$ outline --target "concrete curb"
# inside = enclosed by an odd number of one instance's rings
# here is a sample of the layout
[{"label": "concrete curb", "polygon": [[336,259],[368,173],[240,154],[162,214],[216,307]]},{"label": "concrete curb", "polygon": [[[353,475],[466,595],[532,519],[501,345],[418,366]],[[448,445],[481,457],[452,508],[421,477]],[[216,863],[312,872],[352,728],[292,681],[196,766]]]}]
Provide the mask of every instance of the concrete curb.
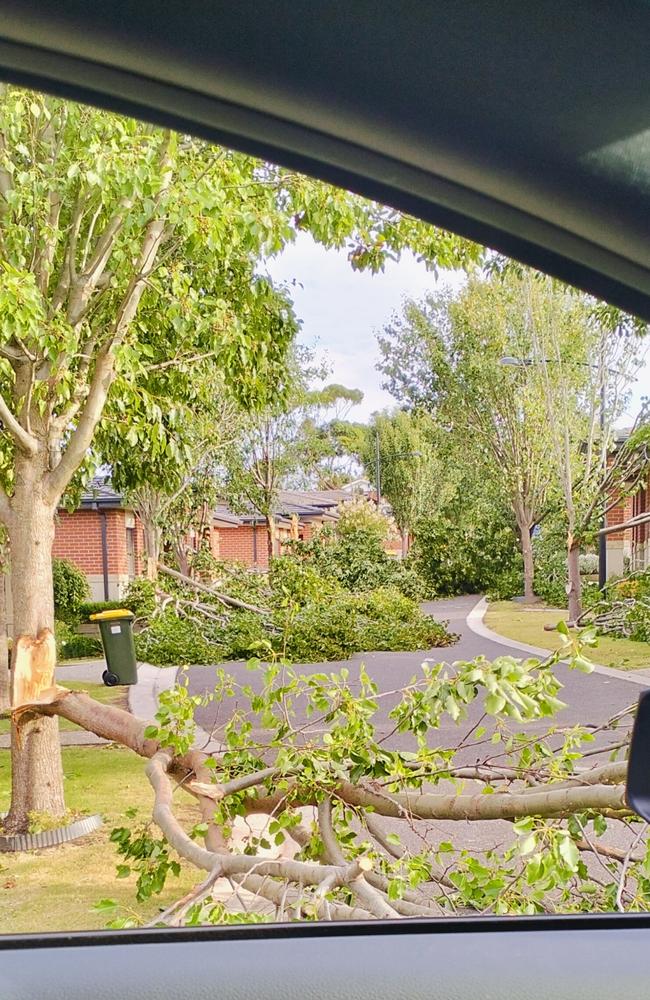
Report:
[{"label": "concrete curb", "polygon": [[[548,656],[550,650],[526,644],[498,634],[485,625],[484,618],[489,604],[484,596],[476,604],[467,617],[466,622],[471,631],[491,641],[510,648],[514,648],[531,655],[544,658]],[[598,664],[594,664],[594,672],[599,674],[626,681],[646,688],[650,687],[650,669],[643,668],[635,671],[624,671]]]}]

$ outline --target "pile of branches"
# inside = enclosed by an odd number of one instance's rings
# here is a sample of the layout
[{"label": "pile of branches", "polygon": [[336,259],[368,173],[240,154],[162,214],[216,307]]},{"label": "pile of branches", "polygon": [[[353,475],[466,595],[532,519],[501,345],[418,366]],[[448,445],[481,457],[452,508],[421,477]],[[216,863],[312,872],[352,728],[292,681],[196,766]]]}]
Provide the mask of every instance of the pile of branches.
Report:
[{"label": "pile of branches", "polygon": [[585,611],[577,624],[588,624],[596,628],[598,634],[643,641],[650,641],[650,577],[646,570],[610,583],[607,587],[604,598]]},{"label": "pile of branches", "polygon": [[[155,721],[145,722],[114,706],[99,704],[86,694],[57,687],[13,713],[18,724],[39,715],[63,717],[148,759],[144,772],[155,794],[152,817],[161,835],[154,845],[149,825],[113,832],[125,866],[138,876],[139,899],[154,881],[151,866],[189,864],[204,873],[195,889],[155,919],[157,924],[208,923],[226,919],[224,888],[244,920],[261,911],[276,919],[355,919],[453,915],[460,912],[521,913],[650,908],[650,878],[645,827],[627,806],[624,794],[627,749],[633,706],[600,725],[551,727],[545,736],[525,728],[562,708],[554,665],[561,658],[587,670],[579,639],[565,637],[565,648],[544,662],[507,657],[450,664],[424,662],[420,675],[398,690],[380,691],[362,667],[354,682],[346,673],[300,675],[283,663],[255,664],[246,685],[221,672],[212,700],[215,724],[208,744],[187,710],[200,702],[181,686],[163,694]],[[174,806],[177,790],[194,798],[201,822],[188,832],[178,820]],[[484,852],[466,850],[462,843],[467,821],[495,829]],[[435,739],[442,720],[451,718],[459,725],[457,739]],[[481,707],[476,721],[464,722],[473,703]],[[458,837],[450,841],[449,822],[458,822]]]}]

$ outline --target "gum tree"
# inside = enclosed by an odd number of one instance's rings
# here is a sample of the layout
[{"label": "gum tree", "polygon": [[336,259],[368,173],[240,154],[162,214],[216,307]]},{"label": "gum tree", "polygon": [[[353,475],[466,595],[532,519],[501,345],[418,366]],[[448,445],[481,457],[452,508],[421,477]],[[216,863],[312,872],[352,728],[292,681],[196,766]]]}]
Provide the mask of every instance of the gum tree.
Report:
[{"label": "gum tree", "polygon": [[[301,227],[329,246],[348,246],[352,266],[380,268],[385,257],[409,243],[429,261],[452,267],[477,259],[477,248],[371,203],[245,156],[114,115],[3,85],[0,96],[0,420],[2,428],[0,518],[9,535],[14,623],[13,683],[15,708],[18,673],[24,690],[46,687],[53,679],[51,551],[56,508],[87,455],[109,398],[123,395],[124,431],[136,450],[142,439],[164,439],[165,399],[154,401],[138,394],[134,376],[153,339],[173,328],[176,342],[168,357],[178,362],[210,351],[227,378],[238,379],[243,371],[250,390],[266,378],[266,357],[281,357],[292,335],[291,322],[265,328],[258,299],[274,295],[270,283],[257,276],[261,259],[279,251]],[[61,761],[56,720],[41,717],[23,725],[20,741],[12,728],[12,805],[5,829],[25,830],[31,810],[60,816],[64,811]]]}]

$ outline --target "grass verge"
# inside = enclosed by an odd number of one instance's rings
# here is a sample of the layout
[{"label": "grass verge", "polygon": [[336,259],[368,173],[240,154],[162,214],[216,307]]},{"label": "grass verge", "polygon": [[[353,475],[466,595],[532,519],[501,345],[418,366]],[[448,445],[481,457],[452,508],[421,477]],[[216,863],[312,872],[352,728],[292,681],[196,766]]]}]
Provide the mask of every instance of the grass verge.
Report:
[{"label": "grass verge", "polygon": [[[144,920],[153,919],[160,908],[179,898],[201,879],[201,874],[189,867],[184,868],[178,878],[170,876],[164,893],[145,904],[135,904],[135,875],[116,880],[116,868],[119,858],[109,836],[112,827],[133,824],[150,817],[154,796],[144,773],[145,761],[126,749],[107,746],[99,748],[66,748],[62,749],[67,806],[72,810],[102,814],[106,823],[100,830],[80,841],[45,850],[12,854],[0,854],[0,933],[45,932],[104,928],[108,918],[103,914],[93,912],[92,907],[102,898],[112,898],[125,907],[134,908]],[[0,750],[0,813],[8,809],[10,785],[9,752]],[[186,795],[179,791],[177,811],[178,818],[191,825],[198,820],[196,809]],[[126,818],[126,810],[133,806],[139,811],[135,820]]]},{"label": "grass verge", "polygon": [[[556,609],[529,610],[517,602],[503,601],[490,604],[485,617],[485,625],[502,636],[549,650],[556,650],[561,644],[559,635],[555,632],[544,631],[544,625],[550,624],[555,625],[561,620],[567,618],[567,613]],[[623,670],[633,670],[650,667],[650,643],[607,637],[599,637],[597,646],[588,653],[591,659],[600,664]]]}]

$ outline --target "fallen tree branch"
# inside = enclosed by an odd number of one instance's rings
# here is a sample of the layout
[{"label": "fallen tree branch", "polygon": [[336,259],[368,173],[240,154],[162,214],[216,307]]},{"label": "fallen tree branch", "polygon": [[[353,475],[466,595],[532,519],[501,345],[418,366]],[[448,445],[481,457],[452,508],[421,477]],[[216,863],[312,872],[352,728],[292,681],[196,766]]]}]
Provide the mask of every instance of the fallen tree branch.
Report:
[{"label": "fallen tree branch", "polygon": [[[587,771],[575,777],[579,784],[548,786],[544,789],[498,792],[491,795],[471,794],[404,792],[390,794],[344,781],[335,784],[331,792],[349,805],[361,808],[370,807],[376,814],[399,819],[495,820],[500,819],[514,820],[529,815],[561,817],[585,810],[632,814],[625,805],[623,784],[605,784],[603,779],[611,781],[614,768],[623,776],[625,764],[621,762],[594,769],[601,774],[598,783],[590,784]],[[150,758],[160,750],[158,741],[144,737],[146,722],[115,706],[99,703],[86,694],[55,687],[48,692],[48,700],[23,706],[13,716],[58,715],[99,736],[126,746],[143,757]],[[249,799],[249,812],[273,812],[291,794],[295,805],[316,805],[314,794],[301,792],[295,782],[281,792]],[[193,772],[198,759],[206,758],[196,750],[173,760],[172,774]],[[261,772],[252,772],[244,783],[242,778],[233,779],[236,788],[251,787],[260,783]],[[211,799],[219,796],[217,784],[214,796],[207,794],[211,787],[208,781],[195,791]],[[268,781],[274,769],[270,767]]]},{"label": "fallen tree branch", "polygon": [[157,563],[159,571],[176,579],[200,592],[206,593],[216,598],[223,603],[227,605],[256,613],[265,616],[269,616],[271,611],[247,603],[218,591],[160,563]]},{"label": "fallen tree branch", "polygon": [[[399,916],[398,912],[391,907],[380,891],[369,884],[364,877],[364,873],[370,873],[372,869],[372,862],[368,867],[364,866],[357,876],[350,882],[350,887],[364,907],[379,918],[395,918]],[[332,798],[326,797],[318,806],[318,821],[324,852],[325,859],[339,866],[344,864],[345,860],[334,830],[332,820]],[[359,864],[363,862],[361,857]]]}]

